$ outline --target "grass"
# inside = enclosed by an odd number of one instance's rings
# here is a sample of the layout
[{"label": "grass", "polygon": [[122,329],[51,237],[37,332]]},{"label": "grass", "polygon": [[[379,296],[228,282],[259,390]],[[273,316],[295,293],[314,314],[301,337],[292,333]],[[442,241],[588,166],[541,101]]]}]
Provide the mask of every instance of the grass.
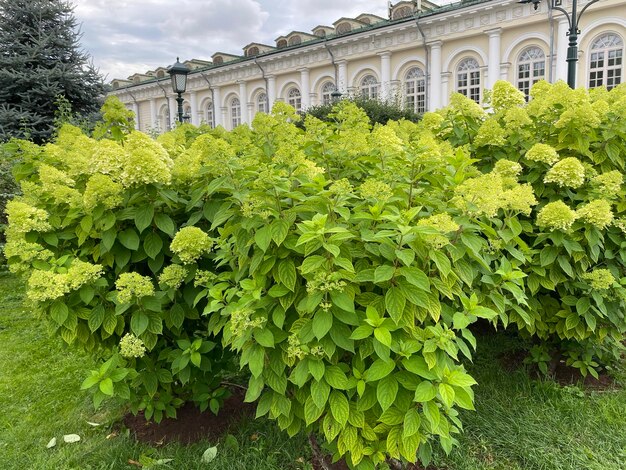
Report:
[{"label": "grass", "polygon": [[[23,286],[17,279],[8,275],[0,275],[0,466],[1,470],[24,469],[135,469],[128,460],[138,461],[147,456],[156,459],[174,459],[169,463],[155,468],[231,470],[307,469],[310,452],[305,437],[289,439],[271,422],[263,419],[245,422],[232,431],[238,445],[230,447],[223,442],[201,442],[191,446],[169,445],[155,448],[135,442],[131,436],[122,431],[111,437],[124,410],[112,404],[96,413],[92,408],[90,397],[78,389],[86,373],[95,363],[88,356],[64,347],[61,340],[48,334],[46,322],[22,306]],[[434,464],[441,468],[456,470],[482,470],[491,469],[514,470],[620,470],[626,467],[626,390],[590,392],[574,386],[560,387],[552,382],[531,380],[523,370],[509,373],[503,371],[497,360],[498,354],[515,347],[515,340],[499,334],[479,340],[479,352],[471,369],[479,384],[476,388],[476,412],[462,412],[465,433],[460,437],[460,445],[450,456],[436,455]],[[209,464],[202,464],[201,457],[206,448],[218,444],[217,458]],[[82,441],[72,444],[63,443],[62,435],[78,433]],[[57,445],[49,450],[45,446],[52,437],[57,437]],[[103,423],[97,427],[90,426],[88,422]]]}]

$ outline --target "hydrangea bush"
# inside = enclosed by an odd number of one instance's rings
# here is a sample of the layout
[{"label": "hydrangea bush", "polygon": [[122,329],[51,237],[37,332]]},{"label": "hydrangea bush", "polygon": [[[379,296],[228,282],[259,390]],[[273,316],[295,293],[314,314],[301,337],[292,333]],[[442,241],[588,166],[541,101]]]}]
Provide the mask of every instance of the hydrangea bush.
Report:
[{"label": "hydrangea bush", "polygon": [[29,297],[64,340],[98,352],[105,361],[82,385],[95,390],[94,401],[117,395],[158,420],[188,399],[216,412],[227,391],[220,383],[236,361],[250,375],[246,400],[257,402],[257,416],[268,415],[290,434],[316,431],[336,457],[344,456],[351,467],[365,470],[385,465],[386,458],[428,462],[434,445],[449,452],[462,428],[457,409],[473,409],[473,380],[464,367],[477,343],[468,326],[480,318],[525,332],[542,346],[567,354],[571,364],[592,373],[618,355],[624,335],[624,231],[626,223],[622,178],[625,137],[626,88],[588,93],[542,82],[535,86],[530,104],[513,88],[498,82],[490,97],[491,113],[460,95],[453,95],[450,108],[427,114],[419,124],[403,121],[371,127],[366,114],[350,102],[339,103],[326,123],[308,115],[302,127],[295,126],[299,116],[288,106],[279,102],[270,115],[258,114],[251,125],[228,132],[184,125],[154,140],[138,132],[111,126],[97,141],[66,125],[55,142],[42,147],[23,144],[24,164],[18,173],[24,195],[10,204],[7,253],[12,269],[28,278]]}]

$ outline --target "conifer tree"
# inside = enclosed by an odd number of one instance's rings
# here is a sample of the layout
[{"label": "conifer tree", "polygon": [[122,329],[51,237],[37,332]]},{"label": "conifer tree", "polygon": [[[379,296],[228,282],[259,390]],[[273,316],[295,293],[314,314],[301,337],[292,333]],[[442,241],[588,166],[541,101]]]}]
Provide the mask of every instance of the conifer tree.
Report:
[{"label": "conifer tree", "polygon": [[104,88],[102,79],[79,44],[81,36],[71,3],[65,0],[0,0],[0,143],[12,137],[28,138],[38,143],[47,141],[54,132],[55,113],[59,97],[69,102],[75,115],[84,116],[97,111],[102,103]]}]

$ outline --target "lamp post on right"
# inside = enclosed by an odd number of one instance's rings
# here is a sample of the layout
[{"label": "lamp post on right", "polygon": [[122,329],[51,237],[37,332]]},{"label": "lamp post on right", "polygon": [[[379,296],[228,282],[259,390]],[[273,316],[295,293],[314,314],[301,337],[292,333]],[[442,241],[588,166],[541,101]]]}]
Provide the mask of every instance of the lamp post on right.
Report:
[{"label": "lamp post on right", "polygon": [[[572,12],[567,12],[562,6],[564,0],[546,0],[551,2],[552,9],[562,12],[567,18],[569,25],[569,29],[567,34],[569,37],[569,43],[567,51],[568,73],[567,83],[573,90],[576,85],[576,70],[578,59],[578,36],[581,32],[578,28],[579,23],[582,16],[589,6],[600,0],[593,0],[586,4],[578,14],[577,8],[577,0],[572,0]],[[521,0],[517,3],[524,4],[532,3],[536,11],[542,0]]]}]

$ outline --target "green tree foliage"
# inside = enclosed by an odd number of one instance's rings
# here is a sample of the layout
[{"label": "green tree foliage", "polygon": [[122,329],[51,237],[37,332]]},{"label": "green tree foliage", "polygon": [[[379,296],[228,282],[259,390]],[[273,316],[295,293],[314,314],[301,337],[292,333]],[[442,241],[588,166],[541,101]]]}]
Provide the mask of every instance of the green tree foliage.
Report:
[{"label": "green tree foliage", "polygon": [[39,143],[47,140],[53,135],[57,96],[62,96],[70,103],[74,114],[85,116],[98,111],[104,92],[104,88],[101,77],[89,62],[89,56],[79,47],[80,36],[71,4],[64,0],[0,0],[0,141],[5,141],[12,137],[27,138]]},{"label": "green tree foliage", "polygon": [[[592,93],[542,82],[534,87],[531,104],[509,85],[498,83],[491,97],[492,115],[462,95],[453,95],[451,106],[414,123],[403,121],[372,126],[367,115],[351,102],[340,102],[332,111],[330,123],[307,115],[304,130],[294,125],[300,116],[282,102],[269,115],[258,113],[251,127],[241,126],[231,132],[183,125],[155,140],[131,129],[119,140],[91,139],[72,126],[63,126],[55,142],[44,146],[22,143],[24,162],[18,172],[24,195],[10,203],[6,253],[12,270],[28,278],[28,296],[66,342],[99,352],[107,361],[82,384],[93,390],[95,403],[116,395],[159,420],[188,399],[216,412],[226,392],[220,383],[234,353],[249,378],[246,400],[257,403],[257,416],[268,415],[290,434],[316,431],[336,457],[345,456],[351,468],[372,469],[391,458],[428,463],[434,445],[450,452],[462,427],[458,409],[473,409],[473,379],[463,367],[478,344],[468,327],[479,318],[533,337],[540,347],[555,347],[585,374],[613,361],[623,349],[626,303],[626,224],[622,167],[625,141],[626,86]],[[545,363],[545,355],[536,347],[534,357]]]}]

